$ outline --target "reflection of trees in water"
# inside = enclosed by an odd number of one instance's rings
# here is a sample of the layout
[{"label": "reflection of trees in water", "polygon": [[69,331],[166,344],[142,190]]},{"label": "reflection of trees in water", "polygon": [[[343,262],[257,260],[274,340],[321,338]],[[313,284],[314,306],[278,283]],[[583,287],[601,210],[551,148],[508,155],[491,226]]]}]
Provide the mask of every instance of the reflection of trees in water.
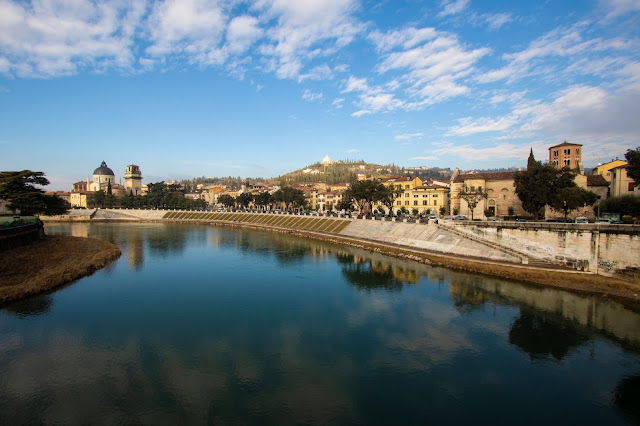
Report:
[{"label": "reflection of trees in water", "polygon": [[524,351],[528,353],[531,359],[545,359],[552,355],[556,360],[562,360],[571,350],[580,346],[590,338],[589,334],[571,321],[556,315],[522,308],[520,316],[512,325],[509,334],[509,342],[517,346]]},{"label": "reflection of trees in water", "polygon": [[640,376],[636,375],[637,376],[629,376],[624,378],[616,387],[614,401],[617,407],[624,413],[631,417],[636,424],[640,424]]},{"label": "reflection of trees in water", "polygon": [[495,301],[498,297],[490,294],[474,285],[467,279],[456,277],[455,282],[452,276],[449,285],[449,297],[456,309],[463,312],[471,312],[478,309],[482,309],[486,303],[492,299]]},{"label": "reflection of trees in water", "polygon": [[45,295],[43,296],[39,296],[16,302],[6,305],[3,309],[10,314],[22,318],[30,316],[38,316],[47,313],[51,308],[53,301],[50,295]]},{"label": "reflection of trees in water", "polygon": [[178,226],[168,226],[161,232],[148,232],[146,235],[146,239],[150,253],[164,257],[181,253],[186,249],[187,236],[191,235],[184,227]]},{"label": "reflection of trees in water", "polygon": [[[390,292],[400,291],[405,283],[410,282],[402,279],[403,276],[411,276],[411,282],[417,282],[415,275],[407,271],[395,270],[390,263],[376,262],[349,254],[340,253],[335,255],[337,260],[342,266],[342,273],[349,283],[359,289],[368,291],[380,289],[384,289]],[[417,275],[419,281],[420,276]]]}]

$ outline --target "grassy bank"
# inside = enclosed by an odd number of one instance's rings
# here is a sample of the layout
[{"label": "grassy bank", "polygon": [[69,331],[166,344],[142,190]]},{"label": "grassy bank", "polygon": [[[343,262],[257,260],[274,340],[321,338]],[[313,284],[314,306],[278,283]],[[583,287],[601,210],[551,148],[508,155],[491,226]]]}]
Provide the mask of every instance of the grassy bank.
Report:
[{"label": "grassy bank", "polygon": [[20,299],[51,290],[93,273],[121,255],[121,251],[112,243],[97,239],[62,236],[46,236],[45,238],[26,246],[4,251],[0,257],[0,304],[11,301]]}]

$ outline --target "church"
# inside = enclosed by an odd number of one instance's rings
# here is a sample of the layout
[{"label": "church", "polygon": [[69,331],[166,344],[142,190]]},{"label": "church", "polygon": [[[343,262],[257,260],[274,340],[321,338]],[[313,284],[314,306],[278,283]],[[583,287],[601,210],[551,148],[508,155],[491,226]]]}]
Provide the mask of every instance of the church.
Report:
[{"label": "church", "polygon": [[87,177],[87,180],[74,183],[70,195],[70,202],[72,207],[87,208],[87,196],[93,194],[97,191],[109,192],[117,197],[123,197],[127,195],[143,195],[142,175],[139,166],[131,164],[126,167],[125,176],[125,184],[123,187],[121,179],[116,183],[115,175],[112,169],[108,167],[104,160],[99,167],[94,170],[92,177]]}]

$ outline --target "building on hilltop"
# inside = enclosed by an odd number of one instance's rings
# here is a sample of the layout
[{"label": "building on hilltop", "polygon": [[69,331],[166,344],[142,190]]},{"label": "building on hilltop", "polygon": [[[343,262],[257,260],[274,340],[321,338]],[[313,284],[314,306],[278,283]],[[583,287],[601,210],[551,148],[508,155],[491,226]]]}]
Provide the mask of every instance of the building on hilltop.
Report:
[{"label": "building on hilltop", "polygon": [[582,165],[581,155],[582,145],[580,144],[568,143],[567,141],[549,148],[549,164],[559,169],[567,166],[573,169],[580,169]]}]

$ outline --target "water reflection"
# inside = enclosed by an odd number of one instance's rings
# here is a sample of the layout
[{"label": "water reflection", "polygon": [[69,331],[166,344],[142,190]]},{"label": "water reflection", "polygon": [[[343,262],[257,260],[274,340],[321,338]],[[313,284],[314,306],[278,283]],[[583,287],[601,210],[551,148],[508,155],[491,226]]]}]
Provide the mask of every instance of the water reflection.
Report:
[{"label": "water reflection", "polygon": [[[405,260],[395,260],[376,253],[276,234],[192,225],[137,224],[127,225],[101,224],[86,231],[89,236],[105,235],[128,253],[115,264],[110,276],[99,272],[29,308],[0,311],[0,415],[20,423],[118,423],[180,424],[195,423],[325,424],[330,423],[443,423],[496,422],[496,412],[531,424],[569,422],[621,423],[615,408],[637,421],[638,369],[638,314],[615,302],[445,270]],[[40,312],[30,321],[25,320],[30,312]]]},{"label": "water reflection", "polygon": [[514,322],[509,332],[509,342],[517,346],[528,354],[533,359],[547,359],[550,355],[557,360],[561,360],[573,349],[578,347],[589,340],[589,334],[583,331],[572,322],[563,318],[547,313],[540,313],[526,308],[521,310],[521,314]]},{"label": "water reflection", "polygon": [[47,313],[51,308],[53,301],[52,297],[49,295],[41,295],[43,296],[38,296],[19,301],[13,302],[2,307],[8,313],[22,318],[24,317],[41,315]]}]

